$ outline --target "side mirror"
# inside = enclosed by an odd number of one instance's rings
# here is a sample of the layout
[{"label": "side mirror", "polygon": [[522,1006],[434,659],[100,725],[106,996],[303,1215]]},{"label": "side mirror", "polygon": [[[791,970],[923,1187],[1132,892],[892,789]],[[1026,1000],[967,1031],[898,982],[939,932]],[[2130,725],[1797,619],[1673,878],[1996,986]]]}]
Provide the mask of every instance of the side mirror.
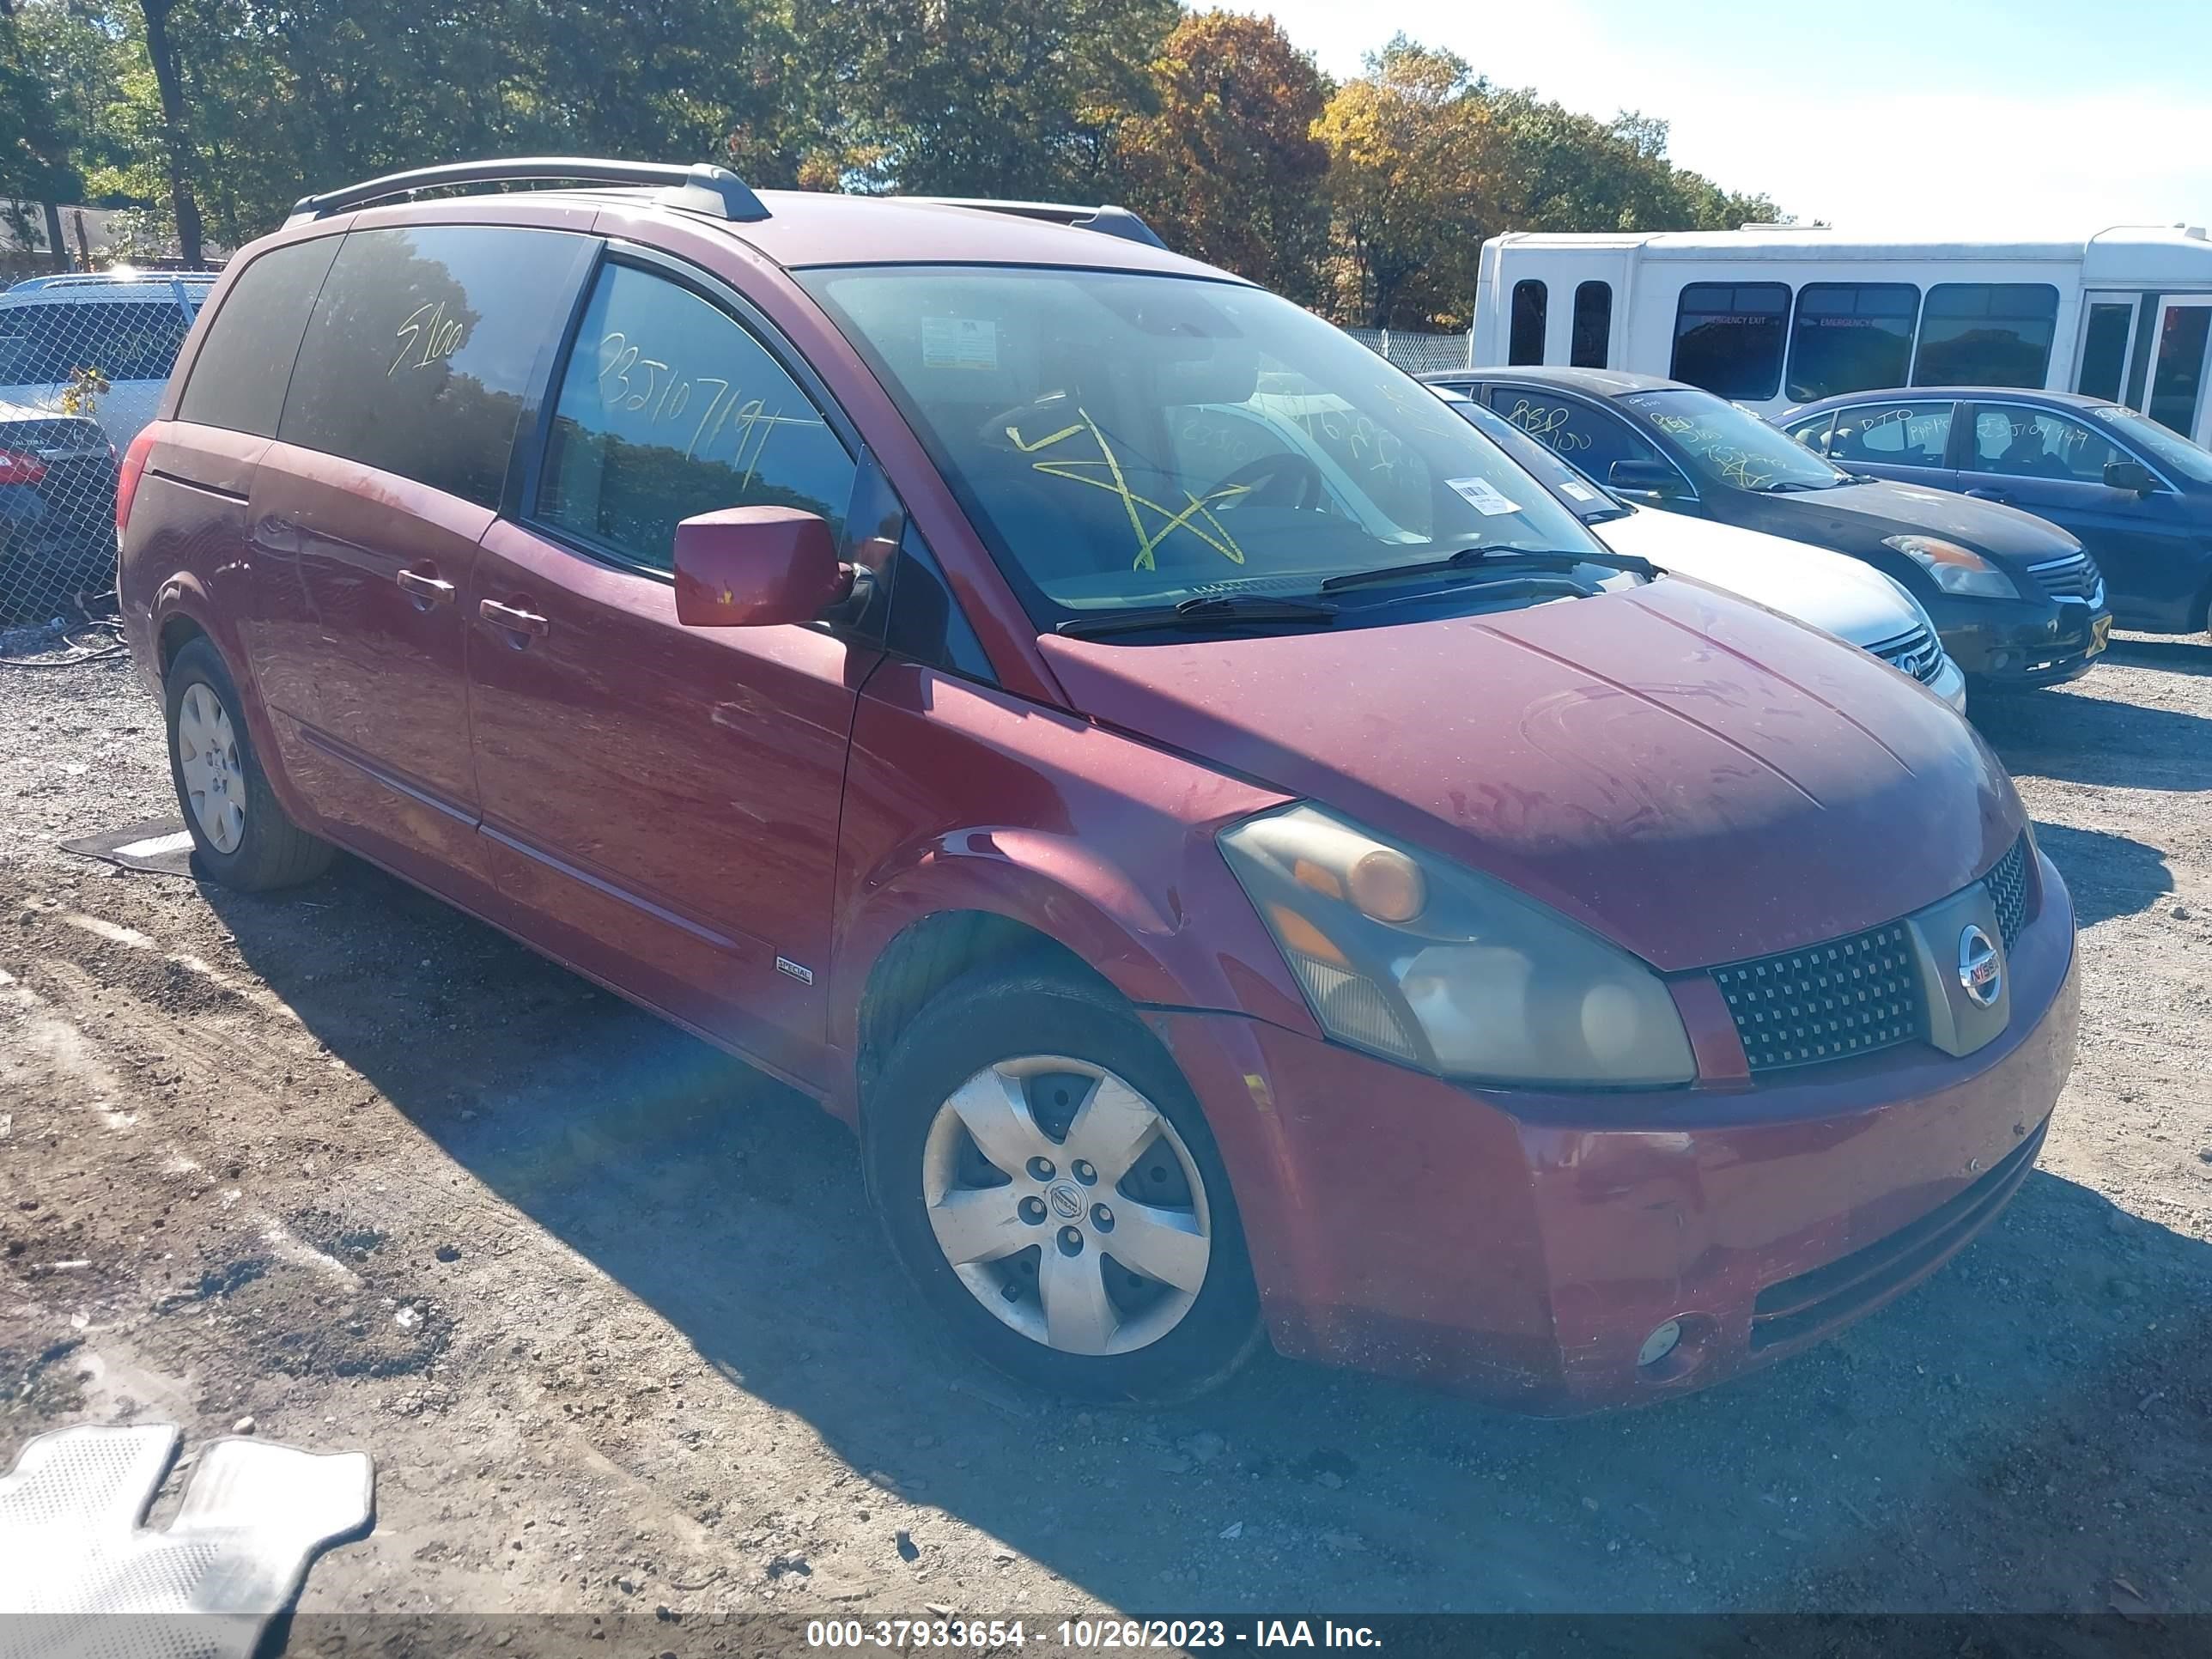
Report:
[{"label": "side mirror", "polygon": [[763,626],[811,622],[852,591],[854,572],[839,562],[829,524],[817,514],[781,507],[763,506],[726,509],[684,520],[675,529],[673,556],[678,620],[690,627]]},{"label": "side mirror", "polygon": [[2154,494],[2159,488],[2157,477],[2142,464],[2131,459],[2110,461],[2103,468],[2103,483],[2107,488],[2142,495]]},{"label": "side mirror", "polygon": [[1607,484],[1623,493],[1655,500],[1677,499],[1686,493],[1679,474],[1663,462],[1631,459],[1613,462],[1607,473]]}]

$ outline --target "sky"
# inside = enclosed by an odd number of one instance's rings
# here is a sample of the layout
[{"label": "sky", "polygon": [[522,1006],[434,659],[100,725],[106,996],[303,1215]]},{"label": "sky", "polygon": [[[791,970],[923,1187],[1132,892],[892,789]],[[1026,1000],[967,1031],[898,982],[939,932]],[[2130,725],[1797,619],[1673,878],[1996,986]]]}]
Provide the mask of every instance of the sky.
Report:
[{"label": "sky", "polygon": [[1496,84],[1524,88],[1602,119],[1629,108],[1670,123],[1669,157],[1734,191],[1767,193],[1784,212],[1856,234],[1889,231],[1920,235],[2083,234],[2115,223],[2212,223],[2212,101],[2203,76],[2212,58],[2212,5],[2196,0],[1923,0],[1912,4],[1812,6],[1799,0],[1543,0],[1522,5],[1479,0],[1399,0],[1373,10],[1340,0],[1222,0],[1237,9],[1271,14],[1327,73],[1346,79],[1395,31],[1456,52]]}]

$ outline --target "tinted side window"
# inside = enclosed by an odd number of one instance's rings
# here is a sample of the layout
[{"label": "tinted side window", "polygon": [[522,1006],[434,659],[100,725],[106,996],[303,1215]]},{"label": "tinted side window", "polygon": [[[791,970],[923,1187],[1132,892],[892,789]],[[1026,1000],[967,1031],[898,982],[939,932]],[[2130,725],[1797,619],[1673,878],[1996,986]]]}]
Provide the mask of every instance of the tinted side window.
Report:
[{"label": "tinted side window", "polygon": [[1763,399],[1774,396],[1781,376],[1785,320],[1790,308],[1790,289],[1783,283],[1692,283],[1680,290],[1670,376],[1729,398]]},{"label": "tinted side window", "polygon": [[2084,423],[2050,411],[2014,405],[1981,407],[1975,415],[1975,452],[1969,463],[1972,469],[2010,477],[2101,483],[2106,463],[2133,458]]},{"label": "tinted side window", "polygon": [[599,276],[562,380],[537,510],[538,518],[648,568],[671,569],[675,526],[684,518],[738,506],[778,505],[818,514],[838,532],[853,494],[856,465],[821,413],[753,335],[735,319],[692,290],[651,273],[611,264]]},{"label": "tinted side window", "polygon": [[1570,360],[1571,367],[1601,368],[1607,368],[1613,295],[1609,283],[1593,281],[1581,283],[1576,289],[1572,320]]},{"label": "tinted side window", "polygon": [[1917,286],[1899,283],[1808,283],[1799,291],[1791,332],[1786,395],[1797,401],[1811,401],[1840,393],[1905,385],[1910,368],[1919,295]]},{"label": "tinted side window", "polygon": [[1855,463],[1933,468],[1944,467],[1954,410],[1952,402],[1942,401],[1869,404],[1838,412],[1826,453],[1830,459],[1846,465]]},{"label": "tinted side window", "polygon": [[920,662],[951,670],[971,678],[996,683],[987,656],[927,543],[909,522],[902,538],[896,563],[891,607],[885,642],[890,650]]},{"label": "tinted side window", "polygon": [[1525,279],[1515,284],[1511,301],[1509,363],[1515,365],[1543,363],[1547,315],[1547,293],[1544,282]]},{"label": "tinted side window", "polygon": [[2136,307],[2133,303],[2097,303],[2090,305],[2083,340],[2076,390],[2083,394],[2117,402],[2120,400],[2127,356]]},{"label": "tinted side window", "polygon": [[1510,422],[1542,441],[1601,481],[1615,462],[1624,460],[1663,461],[1661,453],[1618,419],[1581,403],[1521,388],[1494,387],[1490,393],[1490,406]]},{"label": "tinted side window", "polygon": [[179,419],[268,437],[275,436],[294,362],[316,299],[340,246],[340,237],[330,236],[278,247],[254,260],[234,281],[194,361],[178,410]]},{"label": "tinted side window", "polygon": [[440,226],[352,232],[344,236],[301,345],[278,428],[279,439],[406,477],[485,507],[497,506],[521,402],[540,351],[566,320],[577,276],[593,245],[583,237],[522,228]]},{"label": "tinted side window", "polygon": [[2058,302],[2057,289],[2049,284],[1942,284],[1929,288],[1923,316],[1918,354],[1911,384],[1917,386],[1986,386],[2041,388],[2045,381]]}]

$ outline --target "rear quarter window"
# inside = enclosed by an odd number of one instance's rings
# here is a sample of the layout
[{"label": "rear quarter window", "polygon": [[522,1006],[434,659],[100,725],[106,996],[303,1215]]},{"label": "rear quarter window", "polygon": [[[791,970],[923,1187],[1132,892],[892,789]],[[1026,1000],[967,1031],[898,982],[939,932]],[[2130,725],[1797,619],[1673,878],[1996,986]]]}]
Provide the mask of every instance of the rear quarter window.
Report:
[{"label": "rear quarter window", "polygon": [[276,436],[292,368],[316,300],[339,247],[341,238],[330,236],[277,247],[258,258],[234,279],[196,356],[179,401],[177,418],[266,437]]},{"label": "rear quarter window", "polygon": [[559,232],[502,227],[434,226],[351,232],[345,236],[305,331],[279,423],[279,439],[391,471],[485,507],[497,507],[515,428],[537,363],[562,331],[593,244],[586,238]]}]

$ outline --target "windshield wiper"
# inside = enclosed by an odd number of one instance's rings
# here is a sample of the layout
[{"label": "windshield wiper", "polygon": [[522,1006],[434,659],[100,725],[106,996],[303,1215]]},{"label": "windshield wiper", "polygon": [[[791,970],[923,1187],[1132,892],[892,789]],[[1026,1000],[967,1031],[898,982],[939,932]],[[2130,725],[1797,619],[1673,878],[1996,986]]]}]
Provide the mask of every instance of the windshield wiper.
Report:
[{"label": "windshield wiper", "polygon": [[1197,596],[1173,605],[1121,611],[1101,617],[1073,618],[1057,624],[1055,633],[1073,637],[1091,637],[1108,634],[1153,629],[1209,629],[1223,624],[1281,623],[1331,623],[1339,612],[1334,605],[1303,600],[1242,594]]},{"label": "windshield wiper", "polygon": [[1587,565],[1632,574],[1651,579],[1661,574],[1659,568],[1637,556],[1599,551],[1585,552],[1476,544],[1441,558],[1343,574],[1326,580],[1320,586],[1323,593],[1418,576],[1476,575],[1489,570],[1533,568],[1564,571]]},{"label": "windshield wiper", "polygon": [[1756,492],[1764,494],[1805,492],[1816,492],[1837,487],[1852,480],[1847,476],[1835,479],[1820,481],[1795,480],[1781,480],[1759,486]]}]

